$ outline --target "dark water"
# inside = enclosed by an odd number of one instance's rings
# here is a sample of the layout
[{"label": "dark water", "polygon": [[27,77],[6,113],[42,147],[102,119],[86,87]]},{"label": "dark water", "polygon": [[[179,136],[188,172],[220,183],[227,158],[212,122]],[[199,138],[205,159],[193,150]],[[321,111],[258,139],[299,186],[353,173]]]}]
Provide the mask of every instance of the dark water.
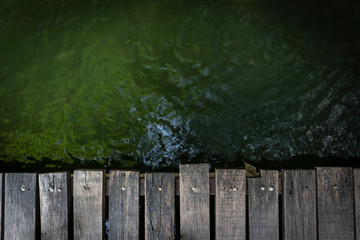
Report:
[{"label": "dark water", "polygon": [[291,161],[301,163],[302,159],[325,161],[329,159],[359,162],[360,152],[360,94],[359,73],[360,65],[359,18],[360,4],[354,1],[265,1],[160,1],[65,1],[39,1],[3,0],[0,4],[0,159],[2,163],[26,165],[41,163],[47,167],[57,167],[96,163],[109,167],[135,167],[140,164],[151,168],[175,166],[181,162],[206,161],[218,166],[231,166],[246,161],[276,166],[292,166]]}]

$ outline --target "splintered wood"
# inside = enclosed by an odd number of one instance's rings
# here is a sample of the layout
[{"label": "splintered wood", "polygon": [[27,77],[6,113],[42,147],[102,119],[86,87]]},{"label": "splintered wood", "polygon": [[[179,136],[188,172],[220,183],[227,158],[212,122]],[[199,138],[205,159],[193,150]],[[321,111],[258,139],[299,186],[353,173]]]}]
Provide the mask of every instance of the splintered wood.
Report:
[{"label": "splintered wood", "polygon": [[150,240],[175,239],[175,190],[174,186],[175,180],[173,173],[146,173],[145,176],[145,239]]}]

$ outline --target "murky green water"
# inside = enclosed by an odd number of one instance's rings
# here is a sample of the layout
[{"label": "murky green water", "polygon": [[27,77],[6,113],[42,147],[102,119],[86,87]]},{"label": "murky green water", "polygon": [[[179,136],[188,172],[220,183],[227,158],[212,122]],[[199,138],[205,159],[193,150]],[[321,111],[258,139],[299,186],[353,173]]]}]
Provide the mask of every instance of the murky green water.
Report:
[{"label": "murky green water", "polygon": [[225,166],[242,159],[256,162],[265,159],[270,162],[310,155],[321,157],[360,158],[360,122],[359,47],[356,10],[359,6],[352,2],[342,3],[326,2],[326,7],[318,7],[323,2],[300,1],[290,4],[285,1],[100,1],[33,1],[5,0],[0,2],[0,149],[1,161],[19,161],[25,164],[51,159],[51,165],[95,160],[106,165],[131,166],[138,162],[154,167],[171,166],[183,161],[213,161]]}]

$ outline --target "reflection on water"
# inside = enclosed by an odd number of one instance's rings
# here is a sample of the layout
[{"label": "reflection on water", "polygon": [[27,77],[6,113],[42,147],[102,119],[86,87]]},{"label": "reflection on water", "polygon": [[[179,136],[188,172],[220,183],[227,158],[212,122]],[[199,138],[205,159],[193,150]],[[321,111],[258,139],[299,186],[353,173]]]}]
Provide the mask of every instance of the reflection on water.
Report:
[{"label": "reflection on water", "polygon": [[36,1],[32,4],[19,0],[8,0],[0,3],[0,130],[0,158],[4,161],[16,160],[27,163],[50,157],[56,164],[90,160],[126,166],[141,162],[154,167],[175,165],[182,161],[202,160],[223,161],[224,166],[240,158],[256,161],[261,159],[282,160],[304,155],[314,155],[322,157],[360,158],[360,125],[359,46],[355,21],[360,19],[354,14],[359,6],[351,2],[339,6],[331,2],[326,4],[328,9],[318,8],[310,1],[296,1],[289,7],[285,1],[125,1]]}]

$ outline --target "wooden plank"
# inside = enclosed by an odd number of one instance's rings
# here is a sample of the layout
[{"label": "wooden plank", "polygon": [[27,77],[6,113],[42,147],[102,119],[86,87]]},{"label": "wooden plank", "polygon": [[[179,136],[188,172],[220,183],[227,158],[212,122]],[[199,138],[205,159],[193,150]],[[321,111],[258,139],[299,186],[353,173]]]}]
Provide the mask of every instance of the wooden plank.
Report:
[{"label": "wooden plank", "polygon": [[317,240],[317,235],[316,200],[316,175],[315,170],[285,170],[282,172],[283,194],[283,240]]},{"label": "wooden plank", "polygon": [[2,209],[3,203],[3,175],[4,174],[0,173],[0,239],[3,239],[3,213]]},{"label": "wooden plank", "polygon": [[360,169],[355,169],[353,170],[354,174],[354,187],[355,211],[355,225],[356,239],[359,240],[360,240]]},{"label": "wooden plank", "polygon": [[209,193],[209,164],[188,164],[180,166],[180,236],[182,240],[188,239],[195,240],[200,239],[198,240],[210,239],[210,224]]},{"label": "wooden plank", "polygon": [[57,173],[51,173],[39,174],[39,185],[40,207],[41,236],[41,239],[45,239],[54,240],[58,239],[64,240],[68,239],[68,230],[69,224],[68,225],[69,210],[69,185],[68,179],[69,174],[65,172],[61,172]]},{"label": "wooden plank", "polygon": [[145,240],[151,240],[175,239],[175,181],[173,173],[145,173],[145,178]]},{"label": "wooden plank", "polygon": [[[215,175],[212,175],[215,173],[209,173],[209,182],[210,190],[209,194],[211,195],[215,195]],[[145,196],[145,180],[144,175],[143,177],[141,173],[140,176],[140,196]],[[175,195],[180,195],[180,180],[176,173],[175,174]],[[109,178],[106,178],[106,196],[109,196]],[[71,179],[71,183],[70,187],[72,187],[72,181]],[[71,191],[70,191],[71,193],[73,192]],[[280,189],[279,190],[280,192]]]},{"label": "wooden plank", "polygon": [[19,240],[25,239],[30,240],[35,239],[36,233],[36,182],[37,174],[31,173],[5,173],[5,204],[4,208],[5,212],[4,217],[4,239]]},{"label": "wooden plank", "polygon": [[340,239],[344,240],[349,239],[354,239],[354,210],[353,197],[353,173],[352,168],[330,168],[322,167],[317,169],[317,190],[318,212],[318,240],[329,239]]},{"label": "wooden plank", "polygon": [[81,171],[79,170],[74,172],[73,193],[74,228],[74,239],[81,239],[88,240],[103,239],[104,235],[104,219],[105,197],[105,188],[104,184],[105,180],[105,171],[101,170],[95,170]]},{"label": "wooden plank", "polygon": [[130,240],[139,239],[139,172],[129,171],[110,171],[109,188],[109,235],[111,239],[115,239]]},{"label": "wooden plank", "polygon": [[278,194],[278,171],[268,170],[261,170],[261,178],[249,178],[248,181],[249,214],[249,239],[252,240],[263,240],[261,239],[268,240],[279,240],[279,227]]},{"label": "wooden plank", "polygon": [[245,170],[229,169],[216,169],[216,190],[215,205],[216,211],[215,215],[216,239],[229,239],[246,240],[246,183]]}]

